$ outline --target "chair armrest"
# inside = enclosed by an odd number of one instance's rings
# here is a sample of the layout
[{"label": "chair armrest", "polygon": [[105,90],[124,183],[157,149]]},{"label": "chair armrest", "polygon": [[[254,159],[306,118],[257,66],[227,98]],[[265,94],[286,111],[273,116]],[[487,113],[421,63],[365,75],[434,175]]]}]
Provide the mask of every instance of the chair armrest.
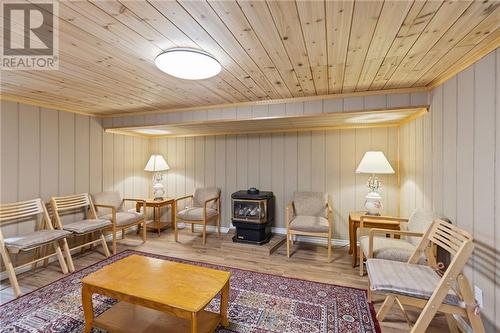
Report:
[{"label": "chair armrest", "polygon": [[376,233],[377,234],[381,234],[385,235],[389,234],[393,236],[396,235],[412,236],[417,237],[422,237],[423,233],[418,232],[414,232],[402,230],[394,230],[386,229],[374,228],[369,230],[369,250],[368,257],[371,258],[373,257],[373,239]]},{"label": "chair armrest", "polygon": [[191,194],[192,195],[188,195],[177,198],[173,201],[175,201],[175,208],[176,212],[179,211],[178,206],[178,202],[186,199],[191,198],[193,201],[193,195]]},{"label": "chair armrest", "polygon": [[293,205],[293,201],[290,201],[286,208],[285,214],[286,212],[285,220],[286,218],[286,226],[288,230],[289,223],[290,223],[294,216]]},{"label": "chair armrest", "polygon": [[[220,198],[221,197],[214,197],[209,199],[208,199],[204,201],[204,211],[205,221],[207,218],[207,207],[208,203],[212,202],[213,201],[217,202]],[[217,214],[219,214],[218,208],[216,208]]]},{"label": "chair armrest", "polygon": [[116,224],[116,207],[112,206],[113,205],[98,204],[94,204],[94,207],[106,208],[111,209],[112,213],[112,218],[111,223],[112,221],[114,227]]}]

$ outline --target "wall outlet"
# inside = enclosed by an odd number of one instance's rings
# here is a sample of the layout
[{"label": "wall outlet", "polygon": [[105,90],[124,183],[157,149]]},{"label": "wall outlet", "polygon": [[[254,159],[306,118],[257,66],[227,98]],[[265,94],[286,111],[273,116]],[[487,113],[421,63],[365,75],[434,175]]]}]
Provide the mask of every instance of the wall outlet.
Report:
[{"label": "wall outlet", "polygon": [[474,286],[474,297],[477,303],[482,310],[483,307],[483,291],[478,286]]}]

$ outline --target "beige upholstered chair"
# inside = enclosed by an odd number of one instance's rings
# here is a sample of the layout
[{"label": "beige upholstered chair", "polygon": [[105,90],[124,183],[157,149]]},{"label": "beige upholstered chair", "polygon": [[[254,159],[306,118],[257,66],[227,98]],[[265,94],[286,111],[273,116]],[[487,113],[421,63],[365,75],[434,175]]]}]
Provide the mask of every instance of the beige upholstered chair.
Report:
[{"label": "beige upholstered chair", "polygon": [[[206,245],[206,228],[208,223],[214,221],[217,227],[218,236],[220,237],[220,222],[221,204],[220,200],[221,190],[218,188],[197,188],[193,195],[184,196],[176,199],[176,214],[174,226],[175,230],[175,241],[178,242],[178,230],[177,226],[178,222],[190,223],[192,232],[194,232],[194,225],[203,225],[203,244]],[[182,208],[177,205],[182,201],[186,201],[189,203]]]},{"label": "beige upholstered chair", "polygon": [[112,250],[113,254],[116,254],[116,250],[117,232],[121,231],[122,239],[125,237],[125,229],[135,226],[138,226],[142,224],[142,239],[144,243],[146,240],[146,232],[147,232],[145,215],[141,212],[137,212],[132,209],[130,210],[125,210],[124,205],[126,201],[137,203],[140,202],[142,207],[146,207],[144,200],[140,199],[121,198],[119,192],[107,191],[98,193],[92,194],[92,198],[99,218],[109,220],[113,223],[111,227],[113,240],[112,241]]},{"label": "beige upholstered chair", "polygon": [[[459,332],[452,314],[460,315],[469,319],[471,327],[475,333],[484,333],[484,328],[477,306],[472,290],[463,272],[464,267],[471,255],[474,247],[471,235],[446,221],[436,219],[426,231],[407,262],[370,258],[366,261],[369,280],[368,298],[371,303],[371,292],[381,293],[387,296],[377,315],[377,319],[382,322],[393,305],[396,301],[410,325],[409,319],[402,305],[407,305],[422,309],[421,313],[411,329],[411,333],[422,333],[426,331],[430,322],[438,311],[445,313],[451,332]],[[434,254],[434,249],[438,246],[450,254],[451,262],[445,270],[442,263],[437,263]],[[426,256],[427,265],[417,264],[423,255]]]},{"label": "beige upholstered chair", "polygon": [[[83,193],[68,196],[52,197],[51,200],[52,213],[54,218],[54,225],[56,229],[63,230],[71,232],[74,237],[80,237],[84,239],[84,243],[79,245],[73,246],[71,250],[82,248],[88,245],[92,245],[96,243],[101,243],[106,257],[110,256],[109,252],[103,232],[111,226],[111,222],[107,219],[101,219],[97,218],[95,208],[89,194]],[[62,223],[62,216],[68,214],[73,214],[83,212],[83,219],[68,223]],[[99,233],[100,237],[94,241],[90,236],[95,233]],[[68,262],[69,270],[74,272],[75,268],[72,262]]]},{"label": "beige upholstered chair", "polygon": [[[366,221],[373,221],[379,219],[386,220],[393,220],[402,224],[406,224],[406,230],[402,230],[370,229],[369,235],[360,236],[360,275],[363,276],[363,256],[367,258],[375,258],[407,262],[415,250],[421,239],[424,233],[430,226],[435,219],[445,219],[444,217],[434,212],[423,209],[416,209],[411,215],[409,219],[380,216],[369,216],[371,215],[362,216],[360,222],[360,234],[363,229],[363,223]],[[391,238],[387,238],[386,235],[406,236],[401,239]],[[423,264],[426,258],[421,257]]]},{"label": "beige upholstered chair", "polygon": [[[63,249],[68,261],[72,265],[71,257],[66,239],[66,237],[71,236],[71,232],[62,230],[54,230],[52,223],[44,203],[39,199],[0,205],[0,227],[8,225],[24,223],[32,219],[36,219],[36,221],[33,232],[10,237],[4,239],[0,228],[0,253],[10,282],[16,297],[20,296],[21,292],[16,276],[15,270],[26,266],[33,265],[38,262],[53,256],[57,255],[63,274],[68,273],[68,267],[64,259],[59,243],[59,241],[63,240]],[[16,254],[20,252],[25,252],[34,250],[34,260],[24,264],[14,267],[9,254]],[[52,245],[56,253],[38,257],[40,250],[47,245]]]},{"label": "beige upholstered chair", "polygon": [[328,200],[328,194],[320,192],[295,192],[293,200],[286,208],[287,246],[287,256],[290,257],[291,253],[291,245],[293,245],[293,237],[296,235],[301,235],[321,237],[327,238],[328,244],[328,263],[331,259],[331,240],[333,231],[332,210]]}]

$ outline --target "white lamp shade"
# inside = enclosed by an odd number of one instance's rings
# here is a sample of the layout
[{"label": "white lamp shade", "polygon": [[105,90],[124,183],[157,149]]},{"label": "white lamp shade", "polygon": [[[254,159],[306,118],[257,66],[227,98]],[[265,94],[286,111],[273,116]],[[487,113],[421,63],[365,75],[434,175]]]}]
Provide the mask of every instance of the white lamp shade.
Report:
[{"label": "white lamp shade", "polygon": [[356,173],[381,174],[391,174],[395,173],[394,169],[391,166],[384,154],[380,151],[367,151],[364,155],[356,170]]},{"label": "white lamp shade", "polygon": [[143,169],[146,171],[156,172],[170,169],[167,163],[162,155],[157,154],[153,154],[148,161],[146,167]]}]

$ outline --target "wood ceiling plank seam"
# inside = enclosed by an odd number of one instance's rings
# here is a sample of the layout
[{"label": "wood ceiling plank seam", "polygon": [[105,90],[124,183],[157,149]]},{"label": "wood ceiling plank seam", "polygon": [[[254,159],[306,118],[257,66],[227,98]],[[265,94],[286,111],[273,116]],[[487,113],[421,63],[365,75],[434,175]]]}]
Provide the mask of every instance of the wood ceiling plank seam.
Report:
[{"label": "wood ceiling plank seam", "polygon": [[[174,5],[181,8],[181,11],[185,11],[176,3],[169,3],[170,7],[166,6],[165,2],[148,0],[148,3],[158,10],[160,13],[179,29],[186,32],[187,35],[203,49],[217,57],[222,64],[227,63],[231,64],[231,72],[240,83],[248,89],[256,98],[260,100],[265,98],[265,93],[247,73],[224,51],[220,47],[214,39],[204,31],[188,13],[189,19],[180,18],[179,15],[180,11],[172,11]],[[232,86],[236,86],[233,82]]]},{"label": "wood ceiling plank seam", "polygon": [[[237,40],[213,10],[207,2],[197,2],[181,1],[177,1],[190,16],[211,36],[230,57],[236,52],[237,61],[251,77],[254,75],[259,79],[255,82],[267,93],[266,98],[281,97],[274,82],[275,80],[268,78]],[[220,27],[216,24],[217,20],[222,23],[225,28]],[[278,89],[284,89],[279,84]]]},{"label": "wood ceiling plank seam", "polygon": [[[347,2],[333,1],[326,1],[326,7],[327,43],[327,47],[329,63],[329,93],[339,93],[342,91],[347,53],[350,38],[354,8],[354,2],[352,1]],[[330,63],[339,58],[343,59],[342,62],[334,64]],[[343,18],[347,17],[346,22],[342,19],[336,19],[340,14]],[[347,26],[347,33],[342,33]],[[329,19],[329,14],[331,14],[331,19]],[[342,6],[341,8],[337,8],[337,6]],[[341,24],[337,26],[337,22]],[[338,12],[337,16],[334,15]]]},{"label": "wood ceiling plank seam", "polygon": [[[422,35],[418,38],[406,56],[392,75],[388,82],[384,85],[384,89],[401,87],[401,84],[411,71],[419,60],[427,54],[430,49],[435,45],[442,35],[446,33],[462,14],[472,3],[473,0],[469,0],[467,1],[446,1],[440,8],[429,23]],[[443,10],[443,6],[453,6],[452,11],[448,10]],[[444,30],[439,24],[444,21],[450,24],[445,24]],[[422,47],[425,51],[421,52]]]},{"label": "wood ceiling plank seam", "polygon": [[433,88],[445,82],[450,78],[474,63],[491,52],[500,47],[500,30],[496,29],[485,38],[481,40],[478,44],[473,46],[466,51],[465,55],[460,57],[450,66],[446,66],[437,76],[432,76],[436,78],[427,84],[428,87]]},{"label": "wood ceiling plank seam", "polygon": [[[12,75],[18,75],[22,77],[43,77],[49,80],[56,80],[55,84],[66,81],[67,77],[72,78],[78,78],[75,80],[69,80],[73,82],[72,87],[77,86],[77,82],[81,81],[88,82],[87,84],[82,86],[92,87],[97,83],[84,77],[88,77],[88,73],[80,73],[69,68],[60,68],[65,66],[65,63],[70,62],[66,58],[59,66],[59,70],[50,72],[44,71],[37,71],[36,73],[30,72],[25,72],[17,71],[6,74],[7,76]],[[109,93],[116,92],[113,90],[109,90],[104,86],[100,86],[103,88],[91,88],[90,90],[101,92],[105,92]],[[137,97],[137,99],[134,95],[128,94],[126,95],[119,93],[116,95],[122,98],[131,98],[139,102],[142,100]],[[80,71],[85,72],[90,72],[84,68],[81,66],[82,62],[85,62],[85,59],[80,59],[79,66],[75,66],[74,68]],[[60,50],[60,58],[63,58],[66,53]],[[16,31],[5,30],[15,35]],[[92,75],[99,74],[91,71]],[[150,100],[146,105],[153,103]],[[84,76],[79,75],[77,74],[84,74]],[[61,78],[60,75],[65,75]],[[118,81],[114,82],[118,84]]]},{"label": "wood ceiling plank seam", "polygon": [[[428,68],[422,74],[414,84],[415,85],[427,85],[431,81],[428,76],[433,69],[441,63],[442,59],[449,58],[447,64],[449,67],[449,61],[454,57],[448,58],[448,57],[451,53],[455,53],[459,49],[461,44],[468,45],[468,39],[471,35],[477,37],[477,36],[482,37],[476,45],[486,38],[487,38],[488,34],[482,33],[483,27],[490,25],[490,21],[494,24],[496,21],[496,28],[493,24],[493,29],[486,29],[489,30],[497,30],[500,26],[500,22],[497,17],[500,17],[500,8],[496,8],[495,11],[486,17],[480,22],[464,36],[459,40],[457,42],[454,47],[447,50],[446,54],[441,56]],[[432,77],[434,78],[439,78],[439,74]],[[452,66],[456,65],[454,61]],[[474,46],[470,46],[471,50]],[[457,61],[461,61],[458,58]]]},{"label": "wood ceiling plank seam", "polygon": [[[408,15],[409,20],[404,22],[395,39],[395,43],[390,49],[370,86],[369,90],[378,90],[383,88],[392,75],[411,49],[442,5],[444,1],[430,0],[425,2],[415,1]],[[408,40],[411,41],[405,47],[405,44]],[[412,30],[416,28],[414,32]]]},{"label": "wood ceiling plank seam", "polygon": [[[413,86],[425,72],[429,69],[445,54],[456,45],[459,43],[462,38],[466,36],[468,32],[463,29],[464,25],[467,27],[473,26],[473,29],[479,25],[487,16],[480,15],[487,12],[483,7],[486,2],[483,1],[473,2],[470,5],[462,14],[427,52],[414,66],[404,79],[408,80],[404,84],[409,84]],[[498,3],[494,9],[498,7]],[[423,73],[420,76],[419,73]]]},{"label": "wood ceiling plank seam", "polygon": [[[200,47],[158,11],[157,9],[147,2],[127,1],[121,1],[120,3],[126,7],[136,15],[141,20],[162,35],[169,39],[178,47],[186,47],[198,49]],[[223,68],[222,74],[209,79],[212,82],[216,82],[218,90],[225,92],[233,96],[232,100],[237,101],[250,100],[246,94],[244,94],[231,85],[230,81],[235,82],[232,80],[228,80],[227,76],[232,76],[236,81],[236,77],[225,68]],[[173,34],[175,38],[170,38],[167,34],[167,30],[169,34]],[[204,81],[200,81],[200,84],[205,86]],[[159,25],[159,20],[162,20],[162,26]],[[163,27],[166,23],[169,26]]]},{"label": "wood ceiling plank seam", "polygon": [[[106,13],[131,31],[133,31],[138,35],[148,42],[154,45],[159,49],[158,54],[164,51],[163,50],[172,48],[176,46],[168,37],[161,34],[149,25],[144,23],[138,16],[118,1],[99,1],[91,0],[90,3]],[[187,93],[194,94],[193,87],[202,87],[204,86],[197,81],[192,81],[187,84],[177,79],[174,83],[182,86],[182,89],[187,89]],[[223,97],[224,93],[217,93],[212,89],[205,86],[206,92],[213,97],[219,97],[226,101],[231,101],[227,97]],[[189,86],[189,88],[185,88],[184,85]]]},{"label": "wood ceiling plank seam", "polygon": [[[96,51],[108,56],[110,55],[102,50],[107,50],[107,45],[108,43],[117,49],[125,51],[127,55],[131,52],[136,52],[137,47],[135,48],[131,45],[130,47],[126,46],[127,40],[123,41],[118,45],[109,40],[103,39],[103,35],[110,34],[114,36],[119,37],[111,28],[103,28],[103,26],[93,20],[89,17],[82,14],[82,12],[87,14],[90,11],[81,10],[79,11],[67,6],[74,5],[75,3],[64,2],[66,3],[60,3],[60,8],[67,8],[76,15],[72,18],[65,19],[64,17],[60,17],[62,21],[60,24],[60,29],[63,28],[66,22],[68,28],[74,29],[72,32],[78,34],[78,31],[86,35],[90,35],[103,41],[104,44],[100,44],[100,49],[96,49]],[[156,82],[151,82],[151,86],[160,86],[164,89],[163,94],[181,103],[183,101],[182,97],[179,97],[178,91],[172,90],[170,86],[169,88],[157,82],[163,82],[160,78],[159,74],[155,72],[151,76],[160,79]],[[98,27],[104,34],[100,36],[87,30],[84,30],[82,26],[72,22],[78,18],[82,18],[86,21],[92,22],[91,27]],[[107,61],[114,62],[117,58],[120,62],[123,57],[123,63],[127,64],[128,59],[118,53],[116,54],[110,59]],[[142,69],[147,72],[149,68],[143,67],[140,62],[133,64],[131,62],[130,66],[135,66],[135,68]],[[202,100],[195,100],[193,103],[201,104]],[[132,72],[132,76],[140,74]],[[64,11],[60,10],[60,16]]]},{"label": "wood ceiling plank seam", "polygon": [[[351,31],[347,54],[342,92],[350,92],[354,91],[360,75],[362,67],[365,61],[367,52],[373,38],[383,5],[384,4],[378,1],[371,2],[354,2],[353,18],[351,24]],[[371,16],[376,13],[376,18]],[[365,37],[369,34],[369,40]],[[353,42],[356,42],[353,47]]]},{"label": "wood ceiling plank seam", "polygon": [[[248,8],[249,1],[241,1],[235,0],[239,8],[255,35],[270,58],[278,69],[282,76],[282,77],[287,76],[293,83],[288,83],[287,85],[290,91],[293,91],[292,95],[295,97],[300,96],[298,97],[304,96],[304,92],[293,66],[292,62],[282,42],[282,40],[275,28],[265,31],[263,27],[269,26],[269,19],[271,20],[270,24],[274,27],[273,18],[266,5],[265,8],[265,12],[260,12],[259,15],[249,15],[255,13],[252,3]],[[282,65],[281,57],[285,55],[285,63]],[[274,43],[270,41],[274,39]]]},{"label": "wood ceiling plank seam", "polygon": [[371,42],[369,46],[363,67],[355,89],[357,91],[363,91],[368,90],[383,61],[386,57],[398,34],[410,10],[414,3],[413,1],[385,1]]},{"label": "wood ceiling plank seam", "polygon": [[[281,86],[284,85],[285,92],[280,94],[283,96],[292,97],[294,95],[283,75],[278,69],[274,61],[270,58],[269,54],[256,34],[250,27],[250,24],[238,4],[234,2],[208,1],[208,4],[241,46],[254,61],[257,65],[265,70],[277,73],[272,75],[277,76],[276,84]],[[250,54],[249,51],[253,49],[251,46],[255,46],[255,52],[265,55],[261,61],[260,56]],[[240,35],[238,38],[233,31],[240,31]],[[238,21],[243,23],[238,26]],[[231,19],[231,17],[235,17],[235,19]],[[243,37],[246,40],[242,41]]]},{"label": "wood ceiling plank seam", "polygon": [[[325,2],[314,1],[310,2],[295,1],[295,5],[300,26],[311,69],[311,73],[317,94],[328,94],[328,89],[329,85],[328,78],[328,55],[326,41],[326,13]],[[304,17],[301,17],[301,12],[304,13]]]},{"label": "wood ceiling plank seam", "polygon": [[[286,31],[283,31],[281,24],[283,20],[279,20],[280,16],[278,15],[280,10],[275,7],[272,9],[273,6],[280,6],[283,2],[262,1],[262,4],[266,4],[267,8],[271,15],[273,21],[274,27],[280,36],[283,45],[292,63],[295,72],[304,92],[305,96],[317,94],[315,88],[310,69],[306,69],[303,64],[310,61],[304,61],[303,56],[307,58],[307,54],[306,50],[298,50],[298,57],[295,57],[297,52],[293,52],[292,46],[304,43],[295,43],[290,41],[290,37]],[[294,61],[296,58],[298,62]],[[259,2],[257,1],[254,6]]]}]

